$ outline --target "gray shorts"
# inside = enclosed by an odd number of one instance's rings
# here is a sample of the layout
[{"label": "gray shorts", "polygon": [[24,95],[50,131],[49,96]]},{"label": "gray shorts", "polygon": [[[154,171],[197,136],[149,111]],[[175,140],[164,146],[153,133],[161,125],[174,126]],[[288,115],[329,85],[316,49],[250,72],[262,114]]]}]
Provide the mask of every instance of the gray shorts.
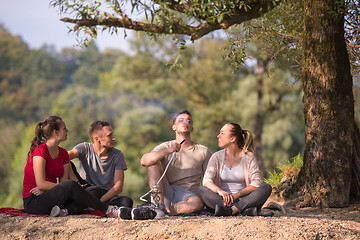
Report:
[{"label": "gray shorts", "polygon": [[172,206],[178,202],[184,201],[186,199],[192,196],[196,196],[196,194],[182,187],[175,185],[170,185],[167,181],[164,185],[164,203],[166,207]]}]

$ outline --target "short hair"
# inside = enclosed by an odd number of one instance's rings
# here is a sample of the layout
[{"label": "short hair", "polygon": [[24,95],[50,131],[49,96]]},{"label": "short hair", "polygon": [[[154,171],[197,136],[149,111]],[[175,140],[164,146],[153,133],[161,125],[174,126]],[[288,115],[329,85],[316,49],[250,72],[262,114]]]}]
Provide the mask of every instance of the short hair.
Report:
[{"label": "short hair", "polygon": [[100,130],[104,127],[107,126],[111,127],[111,124],[109,122],[105,121],[96,121],[92,123],[89,128],[88,133],[91,140],[92,138],[92,136],[94,132]]},{"label": "short hair", "polygon": [[173,119],[173,124],[174,124],[178,116],[182,114],[186,114],[190,116],[191,117],[192,117],[191,113],[187,110],[185,109],[178,112],[179,113],[174,114]]}]

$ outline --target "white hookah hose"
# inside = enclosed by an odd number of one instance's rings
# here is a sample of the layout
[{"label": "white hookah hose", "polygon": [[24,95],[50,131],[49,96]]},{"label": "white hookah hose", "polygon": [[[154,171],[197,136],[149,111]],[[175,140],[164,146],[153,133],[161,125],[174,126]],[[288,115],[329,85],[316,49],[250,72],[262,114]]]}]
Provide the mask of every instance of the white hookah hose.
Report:
[{"label": "white hookah hose", "polygon": [[171,163],[174,157],[176,152],[173,152],[172,156],[164,171],[162,175],[158,181],[155,185],[158,185],[161,181],[165,175],[169,166]]},{"label": "white hookah hose", "polygon": [[[169,166],[171,163],[174,157],[176,152],[173,152],[173,153],[164,171],[162,175],[156,184],[146,193],[142,196],[141,195],[140,200],[147,202],[150,202],[147,200],[143,198],[146,196],[153,191],[153,187],[158,185],[161,181],[165,175]],[[180,142],[180,146],[185,140],[184,138],[184,140]]]},{"label": "white hookah hose", "polygon": [[[175,151],[172,155],[172,156],[164,171],[162,175],[158,181],[153,187],[158,185],[163,178],[167,171],[167,170],[173,159],[175,154]],[[148,200],[144,199],[144,197],[151,193],[153,190],[153,189],[152,187],[149,191],[142,196],[141,195],[140,200],[147,202],[149,202]]]}]

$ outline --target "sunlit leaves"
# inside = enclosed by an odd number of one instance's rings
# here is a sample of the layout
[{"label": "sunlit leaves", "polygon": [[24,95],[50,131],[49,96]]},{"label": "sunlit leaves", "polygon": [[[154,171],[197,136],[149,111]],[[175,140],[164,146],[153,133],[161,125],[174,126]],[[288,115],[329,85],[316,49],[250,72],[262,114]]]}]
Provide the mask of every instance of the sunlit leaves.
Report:
[{"label": "sunlit leaves", "polygon": [[100,31],[109,30],[112,34],[118,28],[131,29],[156,34],[183,34],[191,37],[192,40],[196,40],[209,33],[219,29],[227,29],[230,25],[239,24],[250,19],[259,17],[279,4],[283,0],[254,0],[236,1],[206,0],[184,1],[157,0],[149,1],[145,0],[117,1],[104,0],[102,1],[51,0],[51,6],[59,9],[66,17],[60,20],[74,24],[70,31],[74,31],[81,41],[86,45],[90,38],[96,38],[99,29]]},{"label": "sunlit leaves", "polygon": [[360,13],[360,5],[359,1],[355,0],[345,0],[345,1],[347,8],[345,14],[345,34],[348,47],[349,55],[350,61],[351,59],[352,69],[353,71],[359,73],[360,69]]},{"label": "sunlit leaves", "polygon": [[289,0],[285,0],[276,8],[266,14],[262,17],[245,23],[240,26],[231,28],[228,32],[228,46],[229,52],[228,56],[231,60],[235,68],[238,67],[244,63],[246,55],[246,49],[249,42],[256,40],[256,41],[266,43],[263,46],[263,50],[273,58],[281,57],[282,55],[286,55],[289,60],[295,65],[292,67],[299,67],[301,54],[302,44],[303,20],[302,1]]}]

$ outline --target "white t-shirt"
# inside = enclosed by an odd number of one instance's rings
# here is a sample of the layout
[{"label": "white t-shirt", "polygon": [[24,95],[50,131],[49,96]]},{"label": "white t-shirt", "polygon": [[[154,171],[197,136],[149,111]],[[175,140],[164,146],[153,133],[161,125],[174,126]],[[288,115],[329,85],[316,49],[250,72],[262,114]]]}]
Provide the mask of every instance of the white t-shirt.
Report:
[{"label": "white t-shirt", "polygon": [[232,168],[227,168],[224,163],[223,170],[220,176],[221,180],[221,184],[220,188],[225,191],[231,194],[236,193],[240,191],[246,187],[244,169],[243,171],[242,160],[238,165]]}]

